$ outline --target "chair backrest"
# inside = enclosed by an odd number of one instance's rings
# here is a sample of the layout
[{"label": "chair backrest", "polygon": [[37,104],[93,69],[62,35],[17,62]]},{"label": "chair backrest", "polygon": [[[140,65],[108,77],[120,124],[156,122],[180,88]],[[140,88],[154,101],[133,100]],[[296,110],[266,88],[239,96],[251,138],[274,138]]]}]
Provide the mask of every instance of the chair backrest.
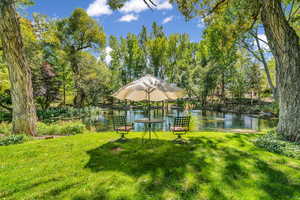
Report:
[{"label": "chair backrest", "polygon": [[114,129],[116,129],[122,126],[126,126],[127,125],[127,121],[126,116],[113,116],[113,125]]},{"label": "chair backrest", "polygon": [[179,127],[189,128],[190,121],[191,117],[189,116],[183,116],[181,117],[176,117],[174,120],[174,126]]}]

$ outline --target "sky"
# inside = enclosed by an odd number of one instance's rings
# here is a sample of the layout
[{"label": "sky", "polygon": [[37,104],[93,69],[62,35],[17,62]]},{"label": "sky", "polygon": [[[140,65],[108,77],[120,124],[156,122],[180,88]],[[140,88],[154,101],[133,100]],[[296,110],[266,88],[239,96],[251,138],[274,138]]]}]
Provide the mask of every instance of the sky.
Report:
[{"label": "sky", "polygon": [[106,0],[35,0],[35,5],[27,8],[26,11],[29,16],[35,12],[47,15],[48,16],[58,18],[69,17],[75,8],[84,8],[90,16],[94,18],[102,25],[107,36],[113,35],[118,37],[122,36],[125,37],[128,32],[138,34],[144,24],[150,31],[151,25],[154,21],[163,26],[167,35],[174,33],[186,33],[190,35],[191,41],[196,42],[200,40],[204,26],[200,18],[195,18],[187,22],[175,6],[168,3],[168,0],[153,0],[157,5],[152,11],[144,4],[142,0],[129,0],[120,11],[112,11],[106,4]]}]

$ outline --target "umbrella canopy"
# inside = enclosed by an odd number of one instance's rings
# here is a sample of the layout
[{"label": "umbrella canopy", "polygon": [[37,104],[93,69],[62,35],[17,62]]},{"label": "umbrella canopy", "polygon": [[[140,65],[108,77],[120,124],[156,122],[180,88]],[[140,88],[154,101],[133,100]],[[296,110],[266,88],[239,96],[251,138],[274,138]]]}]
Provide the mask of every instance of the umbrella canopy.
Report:
[{"label": "umbrella canopy", "polygon": [[169,84],[164,81],[154,77],[150,75],[147,75],[139,79],[128,84],[121,88],[114,94],[112,96],[121,100],[140,101],[148,100],[149,101],[158,101],[171,100],[175,100],[184,96],[186,92],[182,89],[175,86],[176,85]]}]

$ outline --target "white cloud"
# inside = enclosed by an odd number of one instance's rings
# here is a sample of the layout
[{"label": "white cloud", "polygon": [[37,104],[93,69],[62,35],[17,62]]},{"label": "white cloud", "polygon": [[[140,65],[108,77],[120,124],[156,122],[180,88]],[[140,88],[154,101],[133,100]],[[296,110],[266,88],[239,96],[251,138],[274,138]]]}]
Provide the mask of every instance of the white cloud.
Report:
[{"label": "white cloud", "polygon": [[107,15],[111,15],[112,13],[112,11],[107,4],[107,0],[96,0],[88,6],[87,12],[89,16],[96,16]]},{"label": "white cloud", "polygon": [[129,22],[138,20],[138,16],[137,16],[133,14],[128,14],[123,16],[117,21],[124,22]]},{"label": "white cloud", "polygon": [[170,17],[166,17],[163,21],[162,24],[165,24],[172,21],[174,17],[175,16],[168,16]]},{"label": "white cloud", "polygon": [[[109,7],[107,4],[107,0],[95,0],[88,6],[87,11],[88,15],[93,17],[97,17],[103,15],[111,15],[113,12]],[[128,0],[120,10],[120,12],[125,13],[139,13],[145,11],[149,9],[145,2],[141,0]],[[158,10],[169,10],[173,8],[171,3],[170,5],[169,0],[156,0],[156,5],[158,6],[154,6],[151,8]]]},{"label": "white cloud", "polygon": [[106,53],[105,62],[108,64],[111,62],[112,58],[110,54],[110,53],[112,50],[112,48],[108,46],[107,48],[106,46],[105,53]]},{"label": "white cloud", "polygon": [[173,5],[168,2],[170,1],[165,1],[157,5],[157,9],[160,10],[169,10],[173,8],[172,6]]},{"label": "white cloud", "polygon": [[147,5],[144,2],[140,0],[129,0],[131,1],[127,1],[121,9],[120,11],[125,13],[134,12],[138,13],[148,9]]},{"label": "white cloud", "polygon": [[[141,12],[149,9],[145,3],[141,0],[128,0],[121,9],[120,11],[124,13],[135,12],[135,13],[139,13]],[[168,10],[172,9],[172,5],[167,1],[169,0],[158,0],[156,4],[157,4],[157,7],[153,6],[153,9],[162,10]]]}]

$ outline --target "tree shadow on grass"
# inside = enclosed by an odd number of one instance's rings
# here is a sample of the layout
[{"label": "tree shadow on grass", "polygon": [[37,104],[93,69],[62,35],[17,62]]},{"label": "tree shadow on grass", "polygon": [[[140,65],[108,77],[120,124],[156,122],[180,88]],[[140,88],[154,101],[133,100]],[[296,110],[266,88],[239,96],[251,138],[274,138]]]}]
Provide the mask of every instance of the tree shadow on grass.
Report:
[{"label": "tree shadow on grass", "polygon": [[[200,188],[196,184],[186,186],[182,183],[186,177],[187,168],[191,166],[196,167],[199,178],[203,181],[207,181],[206,176],[201,177],[201,167],[209,165],[205,161],[204,157],[197,157],[194,153],[195,145],[186,145],[174,144],[173,142],[162,140],[153,140],[153,147],[149,143],[145,146],[141,146],[141,140],[137,139],[132,139],[125,144],[115,143],[108,143],[101,146],[88,152],[87,153],[91,156],[89,161],[85,167],[94,172],[107,171],[118,171],[135,178],[140,181],[138,190],[141,196],[145,196],[149,195],[154,197],[154,199],[164,199],[163,194],[166,189],[173,192],[181,199],[193,199],[196,194],[198,194]],[[100,191],[96,192],[102,196],[106,196]],[[103,187],[100,184],[99,188],[103,191]],[[148,176],[143,179],[142,177],[146,175]],[[77,199],[83,199],[78,197],[77,197]]]},{"label": "tree shadow on grass", "polygon": [[[233,140],[243,146],[247,144],[252,136],[241,136],[234,138],[230,136],[223,138],[199,137],[194,137],[190,139],[190,144],[183,145],[175,144],[169,141],[161,140],[154,140],[154,147],[148,146],[141,146],[141,141],[138,139],[132,139],[125,143],[107,143],[87,152],[90,156],[90,160],[85,167],[95,173],[102,172],[119,172],[133,178],[135,181],[136,193],[130,197],[123,194],[116,198],[111,197],[112,191],[108,189],[110,183],[103,183],[99,184],[93,194],[86,194],[78,195],[73,198],[77,200],[90,199],[167,199],[165,198],[186,200],[191,199],[198,199],[202,192],[202,185],[209,185],[210,189],[208,194],[206,193],[204,198],[213,199],[230,199],[231,197],[226,194],[226,189],[222,188],[223,186],[232,192],[249,186],[241,184],[245,179],[245,184],[249,181],[251,173],[256,172],[261,179],[257,182],[255,187],[265,192],[264,199],[290,199],[294,196],[294,192],[300,189],[300,183],[297,184],[289,182],[288,175],[280,171],[275,169],[269,164],[258,158],[256,154],[250,153],[231,146],[226,146],[226,142]],[[222,186],[216,187],[215,185],[220,177]],[[219,163],[212,159],[220,159]],[[212,174],[218,172],[217,176]]]}]

